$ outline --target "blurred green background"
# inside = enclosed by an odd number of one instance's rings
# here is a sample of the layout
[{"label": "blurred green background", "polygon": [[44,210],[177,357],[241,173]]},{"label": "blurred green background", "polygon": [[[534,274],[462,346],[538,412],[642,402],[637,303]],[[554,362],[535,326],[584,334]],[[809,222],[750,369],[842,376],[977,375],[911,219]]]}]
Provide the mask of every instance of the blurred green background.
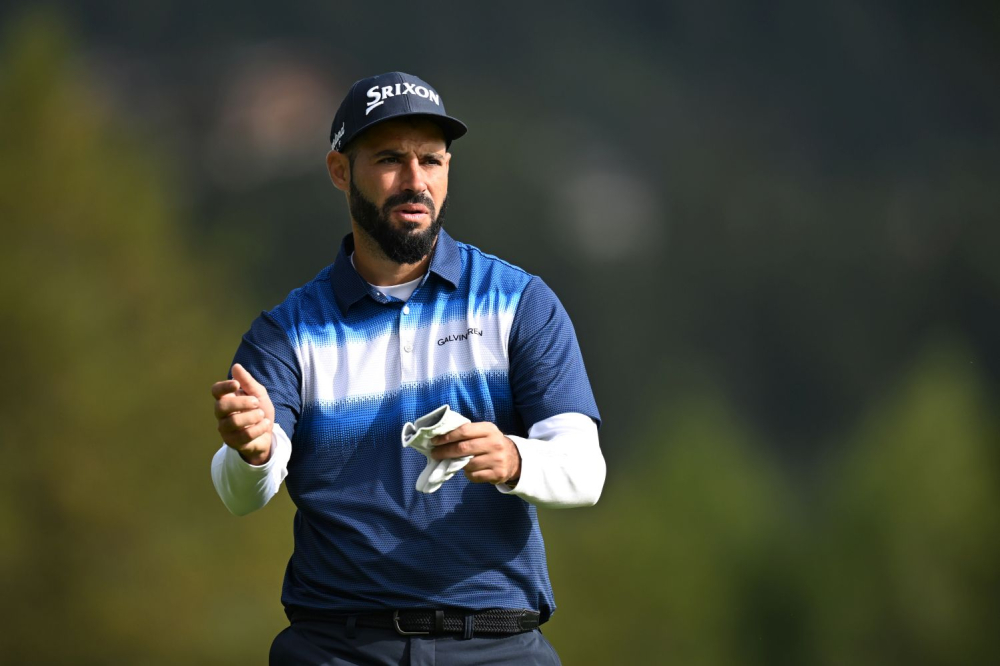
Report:
[{"label": "blurred green background", "polygon": [[292,506],[283,492],[265,509],[241,520],[229,515],[212,490],[208,464],[218,444],[207,387],[223,375],[250,320],[330,263],[348,226],[346,207],[323,169],[330,123],[338,101],[354,79],[397,68],[430,80],[472,131],[453,147],[450,233],[539,274],[558,292],[574,320],[605,424],[601,433],[610,473],[602,501],[593,509],[541,513],[559,611],[544,629],[568,664],[1000,664],[1000,420],[997,407],[1000,382],[1000,18],[995,3],[580,2],[558,8],[532,3],[322,3],[8,2],[0,11],[0,345],[4,358],[0,395],[4,481],[0,486],[0,662],[14,664],[263,664],[271,638],[285,625],[278,594],[291,542]]}]

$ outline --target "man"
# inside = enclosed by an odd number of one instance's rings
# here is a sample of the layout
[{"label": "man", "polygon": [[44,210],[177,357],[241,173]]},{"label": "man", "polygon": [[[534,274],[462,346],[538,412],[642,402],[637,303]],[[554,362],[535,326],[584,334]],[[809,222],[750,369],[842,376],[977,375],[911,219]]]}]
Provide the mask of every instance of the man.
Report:
[{"label": "man", "polygon": [[[598,501],[606,471],[597,436],[599,416],[571,323],[552,291],[538,278],[450,237],[442,228],[447,204],[451,141],[467,133],[465,125],[446,114],[439,93],[416,76],[394,72],[355,82],[335,115],[327,164],[332,183],[345,193],[353,226],[333,264],[253,323],[237,351],[230,378],[211,387],[223,445],[212,462],[213,481],[227,508],[240,516],[264,506],[284,480],[297,509],[294,526],[295,547],[286,571],[282,599],[291,623],[271,645],[271,664],[422,663],[559,664],[556,654],[537,628],[555,609],[535,507],[587,506]],[[431,440],[430,459],[400,443],[403,426],[444,405],[471,421]],[[421,470],[437,461],[467,459],[464,470],[432,492],[419,488]]]}]

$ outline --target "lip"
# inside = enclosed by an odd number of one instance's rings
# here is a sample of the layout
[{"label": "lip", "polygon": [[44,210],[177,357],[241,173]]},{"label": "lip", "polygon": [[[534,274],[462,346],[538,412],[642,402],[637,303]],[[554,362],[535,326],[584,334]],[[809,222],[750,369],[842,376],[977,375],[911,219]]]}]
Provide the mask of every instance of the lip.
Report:
[{"label": "lip", "polygon": [[419,223],[430,218],[428,207],[420,204],[403,204],[393,208],[392,213],[405,222],[414,223]]},{"label": "lip", "polygon": [[402,215],[425,215],[430,213],[427,207],[421,204],[403,204],[393,208],[392,211]]}]

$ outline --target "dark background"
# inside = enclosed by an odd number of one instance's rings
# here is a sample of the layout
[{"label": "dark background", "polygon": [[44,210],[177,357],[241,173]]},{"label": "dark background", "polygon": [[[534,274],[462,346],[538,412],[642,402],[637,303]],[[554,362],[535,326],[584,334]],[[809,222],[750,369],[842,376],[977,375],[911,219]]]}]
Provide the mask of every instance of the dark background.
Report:
[{"label": "dark background", "polygon": [[0,650],[13,663],[260,663],[283,621],[277,595],[291,543],[291,506],[284,493],[263,511],[238,521],[214,495],[207,470],[217,444],[207,387],[222,376],[249,321],[331,262],[349,225],[344,202],[324,172],[330,122],[342,95],[357,78],[398,68],[428,79],[471,132],[453,145],[450,233],[542,276],[562,299],[575,323],[601,413],[609,479],[597,508],[541,514],[559,611],[545,629],[567,663],[810,664],[986,664],[1000,659],[994,628],[1000,617],[1000,425],[996,409],[1000,376],[1000,144],[1000,12],[994,3],[580,2],[564,6],[377,3],[250,4],[227,2],[16,2],[0,8],[0,281],[4,482],[0,487],[0,597],[6,599]]}]

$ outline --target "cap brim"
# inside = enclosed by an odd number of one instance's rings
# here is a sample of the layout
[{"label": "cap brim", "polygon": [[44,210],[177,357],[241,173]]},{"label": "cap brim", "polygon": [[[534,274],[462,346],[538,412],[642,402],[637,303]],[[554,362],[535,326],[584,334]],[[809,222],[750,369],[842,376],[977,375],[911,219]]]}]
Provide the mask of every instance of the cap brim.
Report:
[{"label": "cap brim", "polygon": [[456,118],[441,114],[413,112],[404,112],[385,116],[371,122],[355,133],[342,147],[340,152],[344,152],[348,145],[374,126],[390,120],[407,117],[424,117],[436,123],[442,130],[448,143],[465,135],[468,130],[467,126]]},{"label": "cap brim", "polygon": [[444,131],[447,139],[450,141],[460,138],[466,134],[468,130],[467,126],[460,121],[450,116],[424,114],[429,118],[439,123]]}]

